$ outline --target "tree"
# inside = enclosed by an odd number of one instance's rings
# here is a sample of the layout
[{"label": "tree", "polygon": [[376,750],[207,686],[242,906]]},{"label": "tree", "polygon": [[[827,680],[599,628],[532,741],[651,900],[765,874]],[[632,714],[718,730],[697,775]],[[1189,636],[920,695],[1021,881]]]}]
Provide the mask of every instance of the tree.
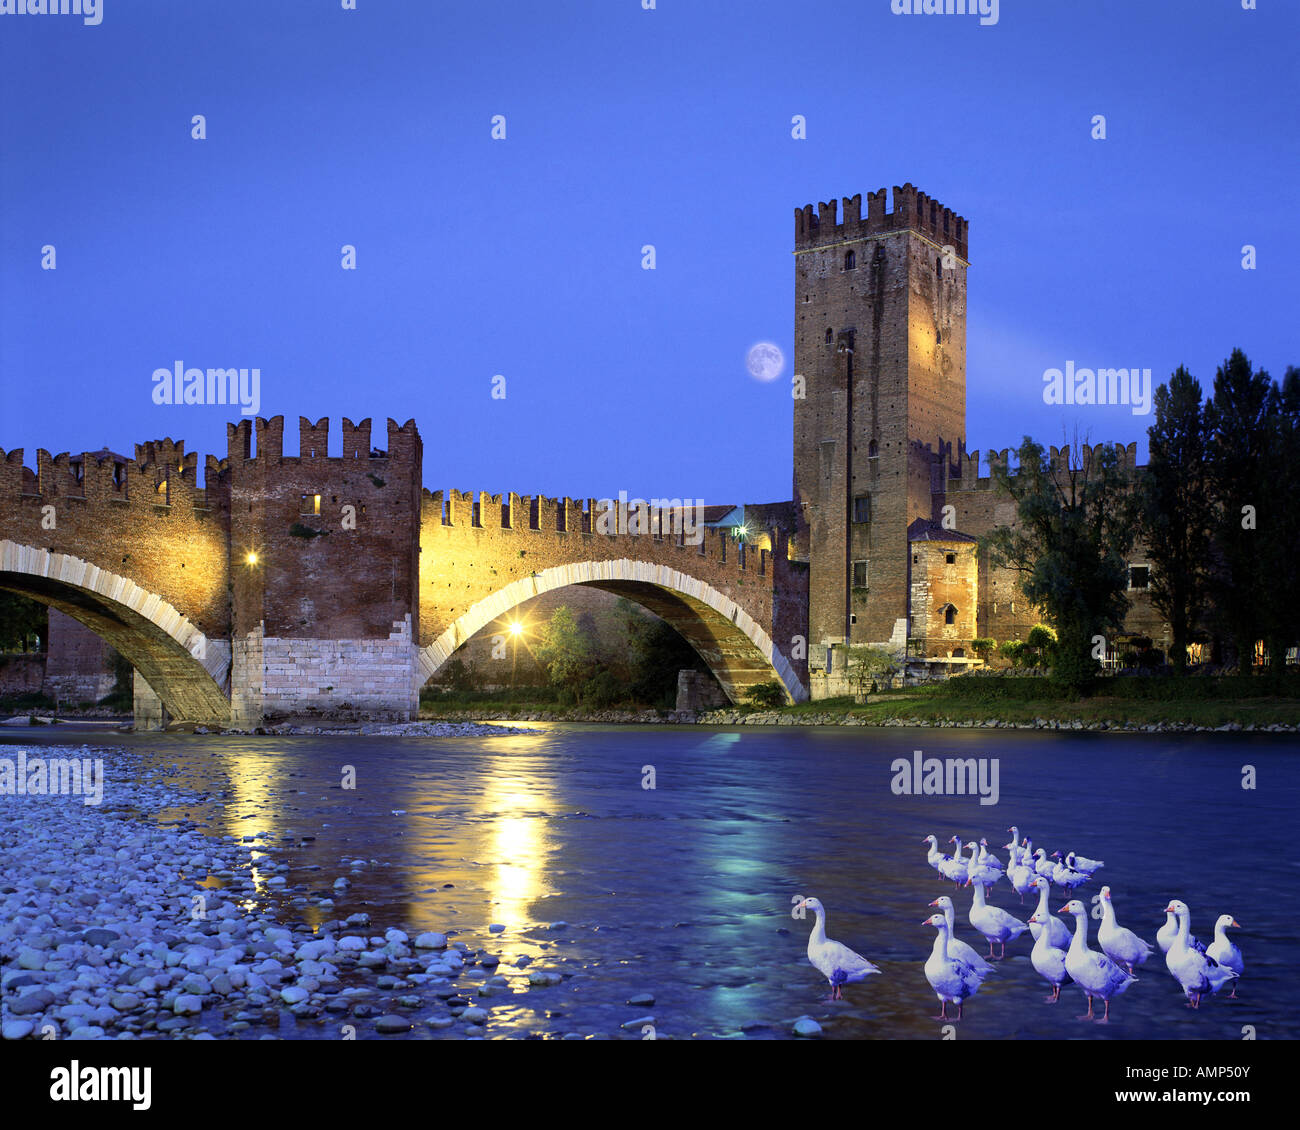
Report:
[{"label": "tree", "polygon": [[48,612],[46,606],[18,594],[0,590],[0,650],[33,651],[47,639],[48,624]]},{"label": "tree", "polygon": [[1279,678],[1284,674],[1287,648],[1300,642],[1300,502],[1300,370],[1293,366],[1287,369],[1280,386],[1275,385],[1270,396],[1268,420],[1268,453],[1266,466],[1270,487],[1262,500],[1259,532],[1265,584],[1263,595],[1264,631],[1270,658],[1270,674]]},{"label": "tree", "polygon": [[1018,451],[1019,473],[1011,474],[1006,466],[994,467],[995,486],[1011,496],[1017,506],[1017,524],[997,528],[983,539],[995,564],[1017,570],[1025,597],[1041,610],[1059,635],[1052,676],[1076,693],[1086,690],[1099,668],[1093,654],[1095,637],[1119,628],[1127,611],[1128,554],[1134,541],[1134,507],[1130,480],[1114,448],[1099,446],[1066,453],[1066,465],[1053,469],[1043,448],[1026,435]]},{"label": "tree", "polygon": [[593,674],[597,664],[597,652],[590,634],[580,626],[568,606],[559,606],[552,615],[542,632],[540,642],[535,651],[538,661],[547,669],[552,685],[568,691],[576,698],[581,699],[581,688]]},{"label": "tree", "polygon": [[1215,617],[1220,630],[1234,641],[1239,673],[1250,674],[1256,640],[1264,634],[1264,610],[1268,600],[1268,555],[1264,552],[1270,500],[1274,493],[1271,476],[1269,424],[1271,381],[1264,370],[1254,370],[1242,350],[1236,349],[1216,373],[1213,398],[1206,407],[1209,475],[1216,508],[1213,562]]},{"label": "tree", "polygon": [[971,650],[982,660],[987,664],[993,651],[998,647],[998,641],[992,638],[984,637],[975,637],[970,642]]},{"label": "tree", "polygon": [[1140,481],[1140,530],[1151,566],[1150,593],[1152,604],[1169,621],[1172,640],[1169,656],[1177,672],[1185,671],[1187,643],[1203,612],[1208,594],[1211,532],[1214,521],[1214,507],[1206,458],[1209,438],[1200,385],[1181,365],[1166,384],[1159,387],[1154,396],[1155,421],[1149,430],[1149,461]]},{"label": "tree", "polygon": [[856,694],[865,695],[870,687],[877,679],[886,675],[892,675],[897,669],[898,665],[892,654],[882,649],[865,646],[852,646],[847,649],[846,660],[846,678],[855,689]]}]

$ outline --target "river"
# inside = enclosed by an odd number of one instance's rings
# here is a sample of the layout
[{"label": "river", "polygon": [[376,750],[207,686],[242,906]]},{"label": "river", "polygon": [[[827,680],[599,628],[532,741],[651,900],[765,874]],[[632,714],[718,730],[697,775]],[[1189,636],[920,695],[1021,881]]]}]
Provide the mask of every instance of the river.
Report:
[{"label": "river", "polygon": [[[1042,1003],[1047,987],[1028,964],[1029,935],[1007,945],[1007,959],[966,1006],[961,1038],[1241,1039],[1246,1024],[1262,1039],[1300,1036],[1293,908],[1300,861],[1293,843],[1300,806],[1300,763],[1295,736],[1223,734],[1165,736],[957,729],[606,727],[535,723],[536,733],[473,738],[265,737],[94,734],[61,728],[53,740],[127,750],[209,799],[195,807],[147,814],[153,820],[195,819],[212,835],[258,836],[291,864],[283,889],[265,892],[285,921],[318,922],[366,911],[377,926],[443,933],[499,956],[511,990],[487,999],[489,1038],[641,1035],[620,1026],[649,1017],[659,1038],[788,1038],[795,1017],[814,1016],[827,1038],[937,1039],[937,1002],[921,970],[934,938],[927,902],[945,892],[956,897],[959,937],[984,950],[965,918],[971,891],[954,892],[926,863],[922,836],[987,838],[1005,864],[1009,825],[1043,846],[1106,860],[1104,870],[1080,892],[1088,902],[1108,882],[1120,922],[1152,941],[1170,897],[1190,904],[1193,930],[1208,942],[1219,913],[1232,913],[1247,966],[1236,1001],[1223,994],[1190,1011],[1158,952],[1114,1005],[1109,1026],[1078,1022],[1083,996],[1068,984],[1058,1006]],[[896,795],[891,762],[916,750],[928,757],[998,758],[998,797]],[[869,957],[884,970],[834,1003],[805,953],[810,922],[791,918],[794,901],[813,894],[828,908],[828,934]],[[279,1036],[333,1038],[331,1025],[283,1015]],[[519,956],[566,974],[560,985],[528,988]],[[300,901],[341,875],[353,883],[328,910]],[[1032,912],[1003,880],[989,899],[1024,919]],[[49,730],[0,735],[6,746],[52,740]],[[350,765],[356,788],[341,787]],[[645,993],[654,1004],[626,1004]]]}]

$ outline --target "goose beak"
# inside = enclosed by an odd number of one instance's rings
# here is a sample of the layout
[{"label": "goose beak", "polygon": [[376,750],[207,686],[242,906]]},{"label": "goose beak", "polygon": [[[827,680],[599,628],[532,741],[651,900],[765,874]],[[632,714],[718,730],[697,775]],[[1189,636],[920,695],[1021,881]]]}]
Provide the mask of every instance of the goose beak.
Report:
[{"label": "goose beak", "polygon": [[1238,922],[1234,919],[1231,923],[1232,926],[1236,928],[1242,928]]},{"label": "goose beak", "polygon": [[938,905],[938,901],[937,900],[933,900],[928,904],[930,907],[934,907]]},{"label": "goose beak", "polygon": [[1164,913],[1176,913],[1175,908],[1171,905],[1165,908]]},{"label": "goose beak", "polygon": [[1067,911],[1068,907],[1068,904],[1058,909],[1057,913],[1062,913]]}]

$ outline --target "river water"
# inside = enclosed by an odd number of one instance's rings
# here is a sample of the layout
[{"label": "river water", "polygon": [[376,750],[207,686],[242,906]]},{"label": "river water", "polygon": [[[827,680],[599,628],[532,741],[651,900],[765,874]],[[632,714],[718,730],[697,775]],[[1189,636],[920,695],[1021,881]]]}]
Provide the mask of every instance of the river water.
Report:
[{"label": "river water", "polygon": [[[535,734],[464,738],[131,736],[59,732],[57,740],[127,748],[209,799],[195,808],[147,814],[151,820],[199,820],[212,835],[257,836],[292,865],[283,892],[266,892],[289,923],[369,913],[376,926],[440,932],[500,956],[512,991],[490,998],[489,1038],[626,1035],[620,1025],[650,1016],[659,1038],[788,1038],[793,1019],[810,1014],[830,1038],[937,1038],[937,1002],[922,972],[934,938],[927,902],[946,891],[956,897],[959,936],[985,951],[966,919],[970,889],[955,892],[926,863],[923,836],[987,838],[1002,859],[1011,824],[1042,846],[1106,860],[1105,869],[1080,892],[1087,901],[1108,882],[1120,922],[1152,941],[1170,897],[1190,904],[1193,930],[1208,942],[1218,914],[1232,913],[1247,966],[1236,1001],[1220,996],[1191,1012],[1158,953],[1114,1005],[1109,1026],[1078,1022],[1083,995],[1067,985],[1057,1006],[1042,1003],[1047,988],[1028,963],[1029,935],[1007,946],[1007,959],[966,1007],[961,1038],[1241,1039],[1246,1024],[1262,1039],[1299,1036],[1295,904],[1300,855],[1293,844],[1300,807],[1300,764],[1295,736],[1222,734],[1166,736],[945,729],[600,727],[537,723]],[[976,796],[895,795],[890,762],[916,750],[928,757],[998,758],[998,803],[984,806]],[[828,1002],[826,981],[806,961],[809,922],[791,918],[792,902],[809,894],[828,908],[828,934],[877,962],[884,974],[845,988],[845,1002]],[[528,989],[518,956],[566,974],[562,985]],[[328,890],[339,874],[353,879],[329,910],[290,899]],[[1003,880],[989,899],[1025,919],[1031,912]],[[278,1034],[307,1038],[335,1035],[306,1021]],[[31,744],[36,732],[0,736],[0,742]],[[1242,788],[1246,766],[1253,767],[1256,788]],[[654,997],[653,1005],[627,1005],[639,993]],[[344,862],[359,858],[368,866],[351,873]],[[356,788],[340,787],[350,765]]]}]

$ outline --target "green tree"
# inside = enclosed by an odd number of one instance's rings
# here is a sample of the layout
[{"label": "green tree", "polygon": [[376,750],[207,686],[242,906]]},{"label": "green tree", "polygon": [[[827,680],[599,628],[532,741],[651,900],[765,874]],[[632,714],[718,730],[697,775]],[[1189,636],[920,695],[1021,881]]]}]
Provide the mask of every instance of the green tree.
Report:
[{"label": "green tree", "polygon": [[1213,562],[1215,619],[1221,632],[1233,640],[1239,672],[1250,674],[1256,640],[1264,636],[1264,611],[1268,601],[1268,554],[1264,553],[1269,505],[1274,489],[1271,479],[1269,414],[1275,398],[1267,372],[1254,369],[1242,350],[1236,348],[1216,373],[1213,396],[1205,410],[1209,434],[1208,467],[1216,508]]},{"label": "green tree", "polygon": [[892,654],[882,649],[865,646],[852,646],[847,649],[846,662],[846,678],[855,689],[855,694],[864,695],[876,680],[887,675],[892,675],[897,669],[897,662]]},{"label": "green tree", "polygon": [[1152,604],[1169,621],[1172,640],[1169,659],[1180,674],[1186,666],[1186,647],[1204,609],[1208,594],[1211,533],[1214,522],[1214,506],[1207,463],[1208,431],[1200,384],[1181,365],[1154,396],[1155,421],[1149,429],[1149,461],[1138,486],[1140,530],[1151,566],[1150,593]]},{"label": "green tree", "polygon": [[552,615],[541,634],[541,639],[535,653],[538,660],[547,670],[552,685],[567,691],[580,701],[582,687],[591,678],[597,666],[598,654],[590,633],[579,625],[569,606],[559,606]]},{"label": "green tree", "polygon": [[1269,452],[1266,463],[1270,486],[1261,506],[1259,537],[1266,581],[1263,594],[1264,632],[1270,658],[1270,673],[1279,679],[1285,672],[1286,650],[1300,642],[1300,563],[1297,552],[1300,547],[1300,369],[1292,366],[1287,369],[1280,386],[1274,386],[1270,399],[1268,425]]},{"label": "green tree", "polygon": [[48,629],[48,612],[46,606],[18,594],[0,590],[0,650],[23,651],[33,651],[44,646]]},{"label": "green tree", "polygon": [[984,540],[994,564],[1018,571],[1022,590],[1032,605],[1041,608],[1058,635],[1052,676],[1074,693],[1085,691],[1099,668],[1093,656],[1093,639],[1118,628],[1127,612],[1127,557],[1134,540],[1134,508],[1130,480],[1114,448],[1099,446],[1067,454],[1067,465],[1054,470],[1043,448],[1026,435],[1018,451],[1019,471],[1012,475],[1006,466],[994,467],[995,486],[1016,501],[1017,524],[995,528]]}]

